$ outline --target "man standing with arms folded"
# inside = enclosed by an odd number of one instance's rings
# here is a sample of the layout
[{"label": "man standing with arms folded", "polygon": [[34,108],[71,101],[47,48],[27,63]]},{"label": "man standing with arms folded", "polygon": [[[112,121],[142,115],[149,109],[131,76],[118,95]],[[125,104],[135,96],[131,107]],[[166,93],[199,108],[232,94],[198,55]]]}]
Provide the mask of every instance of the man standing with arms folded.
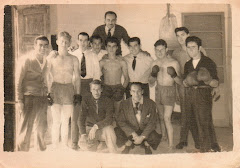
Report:
[{"label": "man standing with arms folded", "polygon": [[[185,87],[185,109],[188,114],[187,117],[187,122],[191,123],[190,127],[192,127],[193,131],[198,133],[199,140],[200,152],[208,152],[212,151],[216,152],[221,150],[217,142],[216,137],[215,131],[213,126],[212,115],[212,88],[218,87],[219,83],[217,73],[216,64],[209,58],[205,56],[200,52],[201,48],[201,39],[195,36],[189,36],[186,40],[187,51],[191,59],[186,63],[184,67],[183,84]],[[194,116],[195,120],[191,120]]]},{"label": "man standing with arms folded", "polygon": [[[99,26],[94,30],[93,35],[99,35],[105,43],[105,40],[109,37],[113,37],[117,38],[119,42],[117,52],[116,50],[116,55],[122,55],[121,46],[122,45],[120,45],[122,38],[124,42],[127,43],[129,38],[128,34],[125,28],[117,24],[116,25],[117,19],[117,15],[116,13],[112,11],[109,11],[105,13],[105,24]],[[102,47],[102,49],[106,49],[104,48],[106,47],[103,42]]]},{"label": "man standing with arms folded", "polygon": [[142,83],[143,91],[143,96],[150,97],[150,93],[149,88],[148,79],[151,73],[151,65],[153,61],[153,59],[146,53],[148,52],[143,52],[141,49],[141,43],[139,38],[137,37],[133,37],[128,40],[128,45],[130,52],[131,53],[123,57],[126,62],[127,62],[128,72],[130,80],[130,82],[126,90],[126,98],[128,98],[131,96],[130,93],[130,87],[131,83],[135,82],[139,82]]},{"label": "man standing with arms folded", "polygon": [[[118,48],[118,43],[119,43],[118,39],[114,37],[111,37],[106,39],[106,49],[108,53],[107,58],[102,59],[100,62],[100,66],[104,79],[103,95],[106,96],[111,99],[114,100],[115,116],[118,115],[119,107],[120,103],[124,96],[125,89],[129,83],[129,79],[127,67],[127,63],[124,61],[122,57],[117,57],[116,52]],[[124,82],[122,86],[121,80],[122,74],[124,77]]]},{"label": "man standing with arms folded", "polygon": [[[81,71],[80,77],[81,79],[81,93],[82,97],[85,97],[90,96],[90,90],[89,85],[93,80],[94,79],[100,79],[100,70],[98,58],[91,52],[93,51],[88,50],[89,42],[89,35],[84,32],[80,32],[78,36],[78,41],[77,41],[79,48],[73,52],[71,52],[71,54],[77,57],[79,61],[79,68]],[[72,148],[76,150],[80,147],[78,145],[79,135],[78,120],[80,111],[81,109],[80,105],[74,106],[74,110],[73,115],[71,119],[72,144]]]},{"label": "man standing with arms folded", "polygon": [[[49,57],[49,68],[48,66],[49,74],[49,81],[48,85],[49,91],[51,90],[51,94],[49,95],[49,99],[53,99],[52,112],[53,119],[52,132],[52,139],[54,148],[58,147],[59,143],[59,132],[61,126],[61,136],[62,142],[64,147],[68,146],[68,126],[70,117],[73,116],[74,105],[81,104],[80,87],[79,61],[78,61],[77,57],[73,56],[68,53],[68,49],[71,43],[71,35],[67,32],[60,32],[57,37],[58,55],[54,57]],[[73,76],[76,78],[73,80]]]},{"label": "man standing with arms folded", "polygon": [[33,130],[35,135],[34,140],[34,147],[38,150],[45,151],[46,147],[44,140],[45,133],[47,129],[47,109],[48,105],[47,94],[47,83],[46,79],[47,69],[47,60],[46,62],[47,51],[49,44],[49,40],[44,36],[37,36],[34,41],[34,52],[30,53],[25,57],[21,58],[22,59],[19,64],[18,71],[16,72],[17,76],[17,92],[18,106],[20,114],[20,127],[17,145],[18,151],[29,151],[31,135]]},{"label": "man standing with arms folded", "polygon": [[173,109],[175,102],[176,92],[175,83],[180,84],[182,84],[182,81],[179,76],[180,76],[180,67],[178,62],[167,54],[168,48],[167,49],[167,44],[164,40],[160,39],[154,44],[155,48],[155,53],[157,58],[158,59],[153,62],[152,67],[152,72],[150,77],[149,78],[149,83],[152,84],[156,82],[157,80],[157,85],[155,100],[159,114],[160,121],[163,138],[164,136],[166,139],[166,133],[165,128],[166,126],[169,145],[169,149],[173,149],[173,129],[171,121],[171,117]]}]

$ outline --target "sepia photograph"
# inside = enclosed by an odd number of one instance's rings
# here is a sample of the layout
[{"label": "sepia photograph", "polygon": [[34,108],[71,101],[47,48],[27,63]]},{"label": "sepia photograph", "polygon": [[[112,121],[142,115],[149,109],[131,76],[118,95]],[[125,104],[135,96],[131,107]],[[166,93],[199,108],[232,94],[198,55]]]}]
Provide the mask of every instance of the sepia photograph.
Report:
[{"label": "sepia photograph", "polygon": [[2,131],[2,150],[0,154],[4,159],[0,161],[0,167],[140,167],[216,167],[238,167],[240,163],[238,148],[240,149],[239,138],[239,117],[233,103],[239,101],[234,98],[239,89],[234,85],[235,77],[239,76],[237,64],[240,59],[233,59],[233,51],[238,48],[240,40],[235,36],[233,20],[233,10],[239,10],[239,4],[206,2],[189,3],[166,1],[160,3],[147,1],[131,3],[102,1],[92,3],[67,1],[46,3],[23,1],[23,3],[4,3],[1,13],[3,26],[3,56],[2,60],[3,78],[3,100]]}]

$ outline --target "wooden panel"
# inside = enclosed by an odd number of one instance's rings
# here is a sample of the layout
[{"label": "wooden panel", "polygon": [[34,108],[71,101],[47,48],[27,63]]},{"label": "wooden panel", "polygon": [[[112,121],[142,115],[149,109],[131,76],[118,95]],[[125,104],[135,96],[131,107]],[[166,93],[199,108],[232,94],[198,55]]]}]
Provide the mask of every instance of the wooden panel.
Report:
[{"label": "wooden panel", "polygon": [[222,45],[222,33],[220,32],[215,32],[217,33],[211,32],[191,32],[190,31],[191,35],[199,37],[202,41],[202,46],[205,48],[220,48],[224,47]]},{"label": "wooden panel", "polygon": [[44,29],[45,25],[44,22],[44,14],[34,14],[30,15],[25,15],[24,17],[25,35],[38,35],[45,34]]},{"label": "wooden panel", "polygon": [[187,15],[183,18],[185,19],[185,22],[184,26],[188,28],[191,31],[200,31],[198,30],[205,31],[221,31],[222,29],[222,25],[221,16],[219,15]]},{"label": "wooden panel", "polygon": [[223,50],[221,49],[205,49],[207,53],[208,56],[219,66],[223,66]]}]

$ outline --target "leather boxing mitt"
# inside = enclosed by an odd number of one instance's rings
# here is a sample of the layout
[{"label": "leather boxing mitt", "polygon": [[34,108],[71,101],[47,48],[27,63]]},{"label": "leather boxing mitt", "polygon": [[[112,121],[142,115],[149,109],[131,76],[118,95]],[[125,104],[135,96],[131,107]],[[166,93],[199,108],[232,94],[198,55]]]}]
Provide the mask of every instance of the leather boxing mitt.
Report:
[{"label": "leather boxing mitt", "polygon": [[171,67],[167,67],[167,73],[173,78],[175,78],[177,76],[176,69],[175,71],[174,67],[170,66]]},{"label": "leather boxing mitt", "polygon": [[199,81],[203,81],[205,84],[209,84],[212,80],[212,78],[208,70],[204,67],[200,67],[200,69],[198,71],[197,78]]},{"label": "leather boxing mitt", "polygon": [[197,71],[193,71],[189,73],[184,81],[185,81],[185,83],[189,86],[195,86],[199,84],[199,82],[197,78]]},{"label": "leather boxing mitt", "polygon": [[76,94],[75,93],[73,103],[75,107],[77,104],[81,105],[82,97],[80,94]]},{"label": "leather boxing mitt", "polygon": [[54,102],[52,98],[50,93],[47,94],[48,103],[51,107],[52,106]]},{"label": "leather boxing mitt", "polygon": [[156,78],[158,73],[160,70],[159,66],[158,65],[154,65],[152,69],[151,76]]}]

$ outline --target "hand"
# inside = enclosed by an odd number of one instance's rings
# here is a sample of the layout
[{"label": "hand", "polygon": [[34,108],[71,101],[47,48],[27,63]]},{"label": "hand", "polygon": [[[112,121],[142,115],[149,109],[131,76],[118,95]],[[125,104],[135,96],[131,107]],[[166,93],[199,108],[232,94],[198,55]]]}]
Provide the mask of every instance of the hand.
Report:
[{"label": "hand", "polygon": [[75,107],[77,104],[81,105],[82,97],[80,94],[75,94],[74,96],[74,100],[73,103]]},{"label": "hand", "polygon": [[23,112],[24,105],[23,102],[18,102],[17,106],[19,110],[20,116]]},{"label": "hand", "polygon": [[108,54],[106,54],[101,58],[103,59],[107,59],[108,58]]},{"label": "hand", "polygon": [[52,106],[54,102],[52,98],[50,93],[47,94],[48,103],[51,107]]},{"label": "hand", "polygon": [[53,50],[49,53],[49,57],[55,58],[59,55],[58,51],[54,50]]},{"label": "hand", "polygon": [[144,138],[143,136],[138,136],[134,138],[134,144],[138,144],[136,145],[143,143],[141,142],[145,139]]},{"label": "hand", "polygon": [[87,143],[87,135],[86,134],[82,134],[80,138],[80,142],[83,143]]},{"label": "hand", "polygon": [[175,69],[173,68],[175,67],[169,66],[171,67],[167,67],[167,73],[173,78],[177,77],[177,74]]},{"label": "hand", "polygon": [[209,84],[212,80],[212,78],[209,72],[205,67],[201,67],[198,72],[197,77],[197,78],[199,81],[203,81],[205,84],[209,85]]},{"label": "hand", "polygon": [[159,66],[158,65],[154,65],[152,69],[151,76],[156,78],[158,73],[160,70]]},{"label": "hand", "polygon": [[220,91],[219,87],[215,87],[217,88],[213,88],[212,93],[213,99],[215,102],[219,100],[221,96],[220,95]]},{"label": "hand", "polygon": [[189,73],[183,83],[184,83],[188,86],[195,86],[199,84],[199,82],[197,78],[197,71],[193,71]]},{"label": "hand", "polygon": [[88,138],[89,140],[93,140],[95,138],[95,134],[97,130],[97,126],[95,124],[91,129],[89,133]]}]

